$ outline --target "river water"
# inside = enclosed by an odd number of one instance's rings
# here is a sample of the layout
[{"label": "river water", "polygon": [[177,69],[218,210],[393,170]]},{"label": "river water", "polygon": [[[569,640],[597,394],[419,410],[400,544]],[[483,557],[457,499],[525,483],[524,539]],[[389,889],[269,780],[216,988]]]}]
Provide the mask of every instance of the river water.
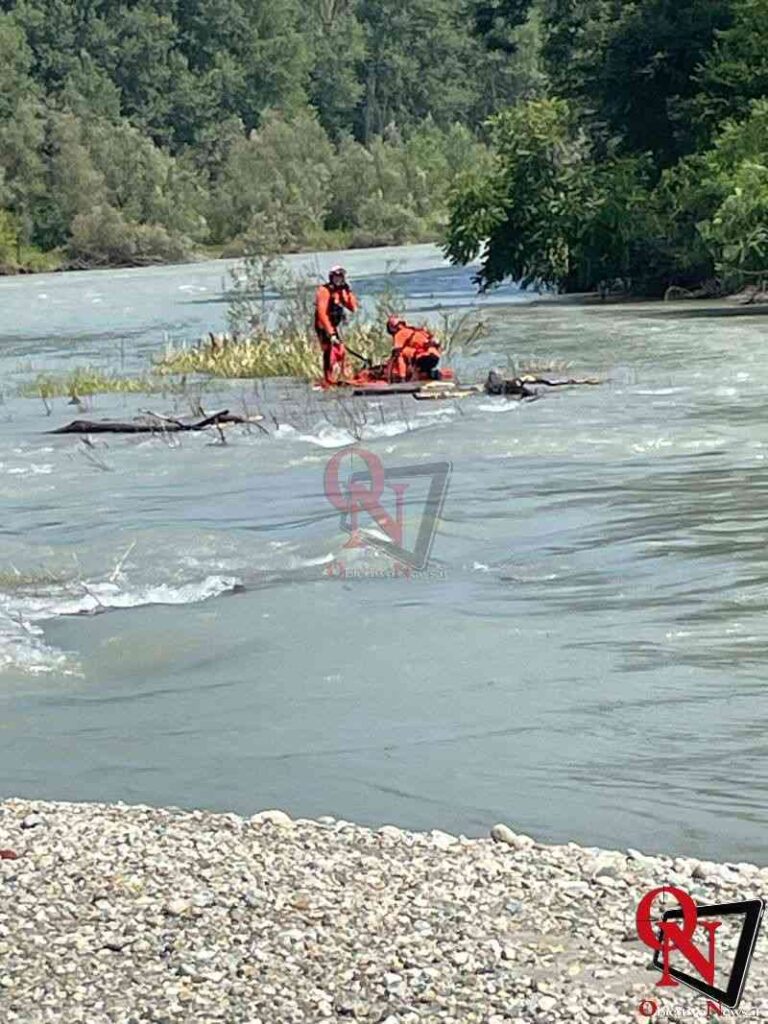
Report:
[{"label": "river water", "polygon": [[[490,327],[479,355],[461,363],[462,376],[479,379],[490,365],[532,358],[607,378],[602,387],[557,390],[530,404],[480,397],[460,403],[420,403],[400,397],[364,405],[327,400],[292,382],[234,382],[204,396],[205,407],[265,412],[268,432],[232,430],[225,445],[209,436],[93,438],[93,445],[44,433],[79,414],[70,404],[18,397],[18,385],[38,372],[91,364],[134,371],[167,339],[190,339],[224,324],[224,263],[0,280],[0,503],[0,778],[5,794],[198,806],[247,812],[273,805],[305,817],[332,814],[365,823],[483,833],[499,819],[541,839],[766,862],[768,617],[768,318],[723,307],[535,304],[509,287],[479,306]],[[388,469],[450,463],[452,469],[427,571],[403,574],[379,547],[350,547],[345,524],[323,489],[328,459],[357,439]],[[343,255],[357,287],[370,297],[390,271],[420,316],[476,304],[469,270],[448,268],[430,246]],[[130,416],[140,408],[184,411],[181,397],[104,396],[89,403],[88,416]],[[415,535],[425,498],[415,480],[406,492],[405,536]]]}]

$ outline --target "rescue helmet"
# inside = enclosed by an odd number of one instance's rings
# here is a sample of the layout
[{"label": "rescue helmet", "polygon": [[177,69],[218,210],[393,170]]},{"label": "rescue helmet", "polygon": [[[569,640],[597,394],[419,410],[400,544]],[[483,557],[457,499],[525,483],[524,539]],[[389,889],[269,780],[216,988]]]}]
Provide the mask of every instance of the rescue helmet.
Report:
[{"label": "rescue helmet", "polygon": [[335,278],[340,278],[344,281],[346,281],[346,272],[345,268],[339,265],[331,267],[329,274],[329,279],[332,283]]},{"label": "rescue helmet", "polygon": [[386,329],[389,334],[392,335],[396,334],[400,326],[405,323],[401,316],[392,315],[387,319]]}]

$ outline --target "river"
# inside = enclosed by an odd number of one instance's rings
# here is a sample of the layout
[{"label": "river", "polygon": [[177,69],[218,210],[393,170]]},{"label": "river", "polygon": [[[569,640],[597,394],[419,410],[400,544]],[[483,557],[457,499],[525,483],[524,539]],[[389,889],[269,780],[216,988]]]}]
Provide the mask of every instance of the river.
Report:
[{"label": "river", "polygon": [[[263,411],[268,432],[232,430],[226,445],[207,435],[94,438],[93,445],[44,433],[79,414],[61,398],[48,411],[39,399],[18,397],[18,385],[39,372],[88,364],[135,371],[168,339],[189,340],[224,325],[225,263],[0,280],[0,503],[0,777],[5,795],[198,806],[247,812],[274,805],[295,814],[482,834],[498,820],[543,839],[766,863],[768,616],[768,318],[725,307],[535,303],[512,288],[478,302],[469,270],[447,267],[435,248],[342,254],[355,284],[370,298],[390,271],[420,317],[475,304],[490,324],[479,354],[461,363],[462,376],[479,379],[491,365],[532,357],[605,378],[603,386],[555,391],[530,404],[480,397],[460,403],[419,403],[399,397],[350,412],[292,382],[230,383],[204,395],[205,406]],[[341,515],[323,491],[327,460],[357,438],[389,469],[451,464],[428,571],[397,575],[380,547],[350,548]],[[102,396],[89,403],[88,416],[132,415],[140,408],[183,409],[180,397]],[[425,502],[414,485],[406,500],[406,532],[414,530]],[[346,578],[328,568],[348,564]]]}]

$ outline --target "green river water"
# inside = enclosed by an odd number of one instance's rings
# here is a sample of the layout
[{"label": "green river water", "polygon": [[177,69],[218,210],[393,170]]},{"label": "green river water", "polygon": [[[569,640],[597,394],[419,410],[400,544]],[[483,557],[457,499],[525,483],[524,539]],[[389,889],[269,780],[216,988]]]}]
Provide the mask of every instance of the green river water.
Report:
[{"label": "green river water", "polygon": [[[224,324],[224,263],[0,280],[0,728],[0,778],[5,795],[200,806],[245,812],[276,805],[296,814],[482,834],[499,819],[540,839],[766,862],[768,786],[768,315],[728,307],[536,303],[510,288],[478,303],[468,270],[449,268],[430,246],[342,255],[361,294],[371,297],[390,268],[418,317],[477,303],[491,326],[479,354],[461,364],[462,376],[477,379],[509,358],[564,361],[573,373],[604,376],[602,387],[556,391],[528,404],[480,397],[459,404],[387,399],[352,413],[292,382],[232,383],[204,396],[206,408],[260,409],[270,434],[233,430],[225,447],[209,436],[94,438],[94,446],[44,433],[78,414],[61,398],[48,416],[40,400],[18,398],[18,385],[39,372],[90,364],[134,371],[168,338],[191,340]],[[342,516],[323,491],[327,459],[357,438],[389,469],[450,462],[450,477],[427,572],[398,577],[380,549],[348,549]],[[112,396],[93,400],[93,417],[181,408],[173,397]],[[406,533],[416,528],[423,499],[415,486],[406,493]],[[346,579],[328,570],[341,559],[351,566]]]}]

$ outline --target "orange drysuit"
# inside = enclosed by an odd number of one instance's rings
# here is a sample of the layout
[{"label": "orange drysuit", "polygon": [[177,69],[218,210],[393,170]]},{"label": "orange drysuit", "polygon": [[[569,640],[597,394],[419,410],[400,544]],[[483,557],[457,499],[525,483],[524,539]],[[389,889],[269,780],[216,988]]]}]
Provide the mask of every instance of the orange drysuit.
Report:
[{"label": "orange drysuit", "polygon": [[392,380],[407,381],[413,379],[430,379],[439,362],[440,356],[440,346],[429,331],[423,328],[418,328],[402,323],[393,337],[393,348],[390,364],[390,375]]},{"label": "orange drysuit", "polygon": [[347,285],[338,288],[327,282],[319,287],[316,293],[315,310],[315,329],[323,354],[323,371],[326,382],[332,381],[335,367],[341,365],[343,370],[346,359],[346,354],[343,343],[338,336],[338,329],[344,320],[347,312],[356,312],[358,308],[358,300]]}]

